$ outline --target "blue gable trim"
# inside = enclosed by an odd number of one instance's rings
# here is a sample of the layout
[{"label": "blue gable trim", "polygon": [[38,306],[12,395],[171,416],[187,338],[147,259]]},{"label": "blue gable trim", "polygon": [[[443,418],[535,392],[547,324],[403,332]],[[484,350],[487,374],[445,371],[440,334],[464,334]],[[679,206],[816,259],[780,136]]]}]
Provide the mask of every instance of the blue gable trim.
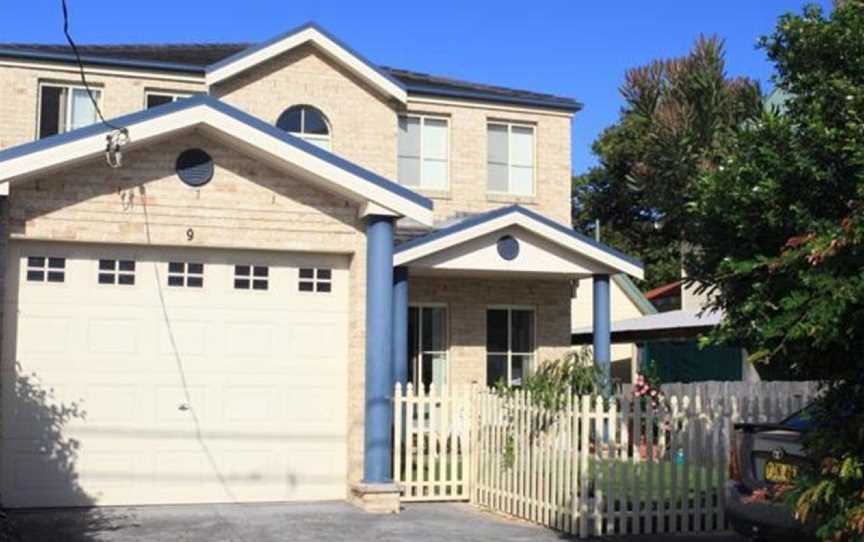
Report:
[{"label": "blue gable trim", "polygon": [[[134,60],[88,55],[81,55],[82,64],[89,65],[123,68],[142,69],[161,71],[187,73],[197,75],[203,75],[205,71],[203,67],[171,62]],[[0,57],[18,58],[28,60],[55,61],[69,63],[77,63],[76,57],[72,54],[0,48]]]},{"label": "blue gable trim", "polygon": [[395,252],[399,253],[468,229],[512,213],[518,213],[590,245],[613,256],[626,261],[641,268],[643,264],[639,259],[631,256],[591,238],[536,212],[517,205],[511,205],[468,218],[450,226],[432,232],[426,235],[408,241],[397,246]]},{"label": "blue gable trim", "polygon": [[[247,113],[241,111],[213,97],[202,95],[184,99],[157,107],[109,120],[112,124],[121,127],[126,127],[193,107],[203,105],[223,113],[251,127],[316,157],[349,173],[425,208],[432,209],[433,205],[431,200],[405,187],[387,179],[323,149],[294,136]],[[36,152],[56,147],[92,136],[110,133],[112,129],[100,123],[0,151],[0,163]]]},{"label": "blue gable trim", "polygon": [[[5,149],[0,150],[0,163],[36,152],[60,146],[72,142],[97,135],[110,133],[112,129],[101,123],[91,125]],[[114,125],[121,127],[127,127],[145,121],[202,104],[206,99],[213,100],[205,96],[195,96],[153,108],[122,116],[108,120]]]},{"label": "blue gable trim", "polygon": [[344,42],[326,30],[317,23],[310,21],[266,41],[248,48],[222,60],[210,65],[206,67],[206,72],[209,73],[225,66],[233,63],[254,53],[308,29],[313,29],[319,32],[365,64],[379,74],[403,90],[406,88],[404,84],[388,74],[380,70],[378,66],[367,59]]},{"label": "blue gable trim", "polygon": [[567,111],[575,113],[582,110],[583,105],[575,100],[551,97],[547,98],[539,97],[534,98],[513,96],[505,96],[478,91],[448,89],[427,85],[409,84],[405,87],[409,93],[424,95],[466,99],[473,100],[540,107]]}]

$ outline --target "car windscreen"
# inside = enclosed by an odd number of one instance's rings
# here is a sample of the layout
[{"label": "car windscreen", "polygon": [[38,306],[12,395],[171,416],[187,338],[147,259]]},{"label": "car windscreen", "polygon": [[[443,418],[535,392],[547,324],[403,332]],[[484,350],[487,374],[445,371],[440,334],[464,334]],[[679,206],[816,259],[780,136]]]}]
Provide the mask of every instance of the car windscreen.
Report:
[{"label": "car windscreen", "polygon": [[818,411],[817,407],[813,403],[796,412],[780,422],[779,425],[785,426],[796,431],[805,431],[811,428]]}]

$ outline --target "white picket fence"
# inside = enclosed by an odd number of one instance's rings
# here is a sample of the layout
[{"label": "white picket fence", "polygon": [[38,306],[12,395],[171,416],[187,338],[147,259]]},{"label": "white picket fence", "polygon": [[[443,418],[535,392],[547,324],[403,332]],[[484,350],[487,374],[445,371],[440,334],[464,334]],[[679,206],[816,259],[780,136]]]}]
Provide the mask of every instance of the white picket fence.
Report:
[{"label": "white picket fence", "polygon": [[394,447],[393,460],[394,480],[403,487],[402,501],[413,501],[470,500],[471,463],[471,429],[474,395],[471,387],[448,389],[439,394],[426,394],[422,388],[416,394],[410,383],[404,391],[398,383],[394,395]]},{"label": "white picket fence", "polygon": [[517,390],[505,397],[489,389],[473,387],[446,391],[439,395],[396,389],[395,430],[394,479],[404,487],[404,501],[469,500],[479,506],[580,536],[712,531],[726,528],[722,494],[732,424],[741,421],[775,421],[805,405],[816,393],[814,383],[772,383],[756,386],[722,382],[722,395],[709,384],[672,386],[656,409],[648,402],[623,393],[607,401],[597,397],[564,396],[556,409],[545,409],[527,393]]}]

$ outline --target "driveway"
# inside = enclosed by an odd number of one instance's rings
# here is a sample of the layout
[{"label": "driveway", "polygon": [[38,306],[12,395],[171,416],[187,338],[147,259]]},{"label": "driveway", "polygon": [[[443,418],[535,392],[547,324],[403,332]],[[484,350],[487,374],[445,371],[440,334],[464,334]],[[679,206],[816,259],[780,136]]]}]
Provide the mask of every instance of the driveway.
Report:
[{"label": "driveway", "polygon": [[[37,510],[9,512],[10,519],[24,542],[145,542],[158,541],[187,542],[291,542],[319,541],[384,542],[410,540],[415,542],[502,541],[561,542],[561,533],[482,512],[467,504],[427,504],[406,506],[399,516],[380,516],[366,514],[344,502],[300,504],[198,505],[154,507],[124,507],[83,510]],[[635,540],[642,542],[665,540],[719,542],[739,542],[744,539],[722,534],[718,535],[695,536],[615,538],[616,541]]]}]

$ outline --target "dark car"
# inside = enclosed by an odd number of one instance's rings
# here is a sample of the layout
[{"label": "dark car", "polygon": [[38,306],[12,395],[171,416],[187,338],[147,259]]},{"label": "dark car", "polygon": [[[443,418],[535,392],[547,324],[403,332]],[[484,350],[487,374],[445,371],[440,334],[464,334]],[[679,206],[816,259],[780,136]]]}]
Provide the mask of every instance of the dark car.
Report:
[{"label": "dark car", "polygon": [[802,437],[812,427],[813,407],[808,407],[777,423],[772,424],[748,423],[736,424],[730,460],[730,480],[726,482],[725,493],[727,518],[735,531],[744,536],[759,539],[799,540],[811,538],[815,526],[801,524],[787,505],[770,498],[805,469],[814,468],[803,452]]}]

